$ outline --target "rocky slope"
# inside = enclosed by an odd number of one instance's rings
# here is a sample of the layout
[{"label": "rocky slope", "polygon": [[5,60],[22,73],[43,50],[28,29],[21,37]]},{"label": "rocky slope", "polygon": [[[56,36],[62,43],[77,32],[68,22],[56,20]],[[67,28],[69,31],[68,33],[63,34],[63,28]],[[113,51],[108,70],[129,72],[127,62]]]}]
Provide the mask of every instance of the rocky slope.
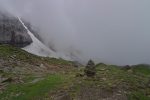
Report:
[{"label": "rocky slope", "polygon": [[95,69],[96,73],[94,77],[87,77],[84,72],[85,71],[84,67],[74,67],[74,63],[66,60],[46,57],[42,57],[36,56],[25,51],[21,49],[6,45],[0,45],[0,100],[150,100],[150,65],[144,65],[144,64],[133,66],[129,66],[121,67],[113,65],[107,65],[102,63],[95,65]]},{"label": "rocky slope", "polygon": [[59,57],[56,53],[41,42],[40,37],[37,33],[32,27],[32,25],[26,21],[25,20],[25,24],[24,22],[21,18],[17,16],[13,16],[12,14],[5,12],[6,13],[0,12],[0,44],[7,44],[17,47],[19,47],[26,51],[39,56],[43,56],[48,57],[46,56],[52,57],[59,58]]},{"label": "rocky slope", "polygon": [[29,35],[28,33],[27,35],[27,31],[19,21],[17,18],[12,15],[7,13],[7,15],[5,12],[5,14],[2,12],[0,12],[0,43],[3,44],[9,44],[19,47],[24,47],[32,43],[32,40],[30,36]]}]

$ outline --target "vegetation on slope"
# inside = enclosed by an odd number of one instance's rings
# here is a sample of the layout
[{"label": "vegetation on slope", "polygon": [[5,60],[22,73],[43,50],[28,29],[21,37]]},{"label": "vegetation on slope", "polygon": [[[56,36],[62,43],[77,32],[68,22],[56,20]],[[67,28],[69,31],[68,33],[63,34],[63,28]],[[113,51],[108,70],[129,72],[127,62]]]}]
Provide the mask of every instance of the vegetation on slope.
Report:
[{"label": "vegetation on slope", "polygon": [[145,64],[130,66],[121,67],[113,65],[107,65],[102,63],[95,65],[94,72],[96,71],[96,74],[93,74],[92,77],[86,76],[85,69],[84,67],[74,68],[73,66],[73,62],[67,61],[60,59],[50,58],[46,57],[46,58],[33,55],[26,52],[20,49],[5,45],[1,45],[0,48],[0,92],[0,96],[1,100],[150,100],[150,66]]}]

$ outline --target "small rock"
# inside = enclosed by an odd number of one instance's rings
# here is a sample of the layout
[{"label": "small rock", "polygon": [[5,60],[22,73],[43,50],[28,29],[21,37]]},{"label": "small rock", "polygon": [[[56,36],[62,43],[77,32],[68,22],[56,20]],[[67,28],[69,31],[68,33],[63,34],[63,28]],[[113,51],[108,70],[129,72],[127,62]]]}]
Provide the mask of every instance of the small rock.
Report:
[{"label": "small rock", "polygon": [[62,93],[58,95],[54,100],[72,100],[69,94],[67,93]]},{"label": "small rock", "polygon": [[133,70],[131,69],[127,71],[130,73],[133,73]]},{"label": "small rock", "polygon": [[106,78],[102,78],[103,82],[104,81],[108,80]]},{"label": "small rock", "polygon": [[9,83],[13,81],[11,77],[9,78],[7,78],[2,81],[2,83],[9,82]]},{"label": "small rock", "polygon": [[101,71],[105,71],[107,69],[103,68],[101,69],[99,70]]},{"label": "small rock", "polygon": [[43,63],[42,65],[41,63],[40,68],[46,69],[46,68]]},{"label": "small rock", "polygon": [[125,66],[124,67],[123,65],[122,70],[128,70],[132,69],[131,66],[127,65]]},{"label": "small rock", "polygon": [[76,77],[83,77],[84,75],[85,74],[78,73],[77,72]]},{"label": "small rock", "polygon": [[30,82],[31,83],[33,84],[38,82],[44,79],[45,78],[38,78]]}]

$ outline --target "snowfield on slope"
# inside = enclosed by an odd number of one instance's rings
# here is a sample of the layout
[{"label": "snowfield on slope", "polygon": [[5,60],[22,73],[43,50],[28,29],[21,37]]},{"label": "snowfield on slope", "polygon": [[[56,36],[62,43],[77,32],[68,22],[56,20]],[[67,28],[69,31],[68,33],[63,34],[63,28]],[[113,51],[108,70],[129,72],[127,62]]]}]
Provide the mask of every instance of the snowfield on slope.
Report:
[{"label": "snowfield on slope", "polygon": [[29,45],[23,48],[22,49],[30,53],[40,56],[47,57],[62,58],[66,60],[70,60],[72,59],[68,56],[61,53],[58,53],[57,51],[57,53],[53,51],[45,45],[38,39],[34,36],[34,35],[27,27],[21,19],[19,16],[18,19],[22,24],[27,31],[31,38],[33,42]]},{"label": "snowfield on slope", "polygon": [[39,40],[34,36],[23,22],[19,16],[18,18],[19,20],[27,31],[31,38],[32,38],[33,42],[29,45],[23,48],[22,49],[33,54],[40,56],[49,57],[53,57],[58,58],[58,55],[47,47]]}]

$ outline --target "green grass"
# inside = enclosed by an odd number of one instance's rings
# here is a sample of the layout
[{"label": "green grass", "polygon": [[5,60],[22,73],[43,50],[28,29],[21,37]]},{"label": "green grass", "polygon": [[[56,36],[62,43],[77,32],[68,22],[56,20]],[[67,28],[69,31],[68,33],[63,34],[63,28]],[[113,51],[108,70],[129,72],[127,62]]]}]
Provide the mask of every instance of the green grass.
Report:
[{"label": "green grass", "polygon": [[143,92],[137,91],[133,92],[132,93],[128,95],[128,100],[150,100],[150,97],[146,96]]},{"label": "green grass", "polygon": [[[122,90],[122,89],[127,92],[128,99],[131,100],[150,100],[150,97],[147,96],[150,95],[150,87],[149,89],[146,85],[149,80],[149,77],[146,75],[150,75],[150,71],[149,67],[145,66],[138,65],[138,67],[135,67],[132,69],[133,71],[122,70],[122,69],[118,67],[113,65],[108,65],[100,64],[96,66],[97,72],[97,74],[95,78],[88,78],[84,80],[82,80],[82,85],[80,86],[94,87],[101,88],[105,88],[105,89],[113,91],[112,89],[117,89],[117,88]],[[121,88],[118,88],[119,87]]]},{"label": "green grass", "polygon": [[41,58],[37,56],[29,53],[19,48],[8,45],[0,45],[0,58],[8,59],[12,57],[12,56],[17,59],[24,60],[33,60]]},{"label": "green grass", "polygon": [[60,75],[51,75],[49,76],[45,79],[33,84],[34,83],[18,84],[13,84],[9,85],[7,89],[1,94],[0,95],[1,100],[37,100],[37,98],[44,97],[42,96],[47,94],[45,93],[49,93],[48,92],[53,90],[60,86],[62,83],[63,85],[64,79],[64,77]]},{"label": "green grass", "polygon": [[[148,83],[150,76],[150,65],[142,64],[132,66],[132,68],[128,70],[124,70],[117,66],[113,65],[108,65],[101,63],[100,63],[96,65],[96,70],[97,72],[95,77],[91,78],[90,78],[83,76],[76,77],[77,74],[81,74],[84,75],[84,68],[76,69],[72,69],[68,67],[68,71],[66,70],[65,70],[61,72],[57,71],[53,74],[46,76],[46,74],[41,72],[43,74],[42,78],[45,78],[35,83],[31,83],[31,81],[35,80],[37,77],[33,75],[33,73],[28,74],[30,75],[24,75],[23,74],[25,83],[21,84],[22,83],[15,84],[9,83],[9,84],[4,92],[0,94],[0,100],[42,100],[46,97],[51,98],[49,97],[55,95],[61,90],[69,90],[69,94],[74,98],[76,98],[79,94],[81,90],[85,87],[95,88],[95,87],[99,89],[102,88],[109,90],[116,89],[120,89],[126,91],[129,100],[150,100],[150,97],[147,96],[150,95],[150,89],[146,84]],[[62,59],[51,58],[47,57],[41,57],[33,55],[21,49],[6,45],[0,45],[0,59],[8,60],[12,58],[13,55],[13,60],[18,60],[25,63],[29,63],[36,66],[44,63],[64,69],[68,66],[72,66],[73,63],[71,61],[67,61]],[[2,71],[0,71],[0,75],[1,74],[6,77],[17,76],[19,74],[5,73]],[[11,63],[11,66],[18,66],[16,65],[12,65]],[[66,71],[65,73],[63,72]],[[53,93],[55,94],[50,94]]]},{"label": "green grass", "polygon": [[12,57],[16,58],[15,59],[27,62],[34,64],[34,63],[36,64],[40,62],[44,62],[48,63],[52,65],[58,65],[71,66],[72,64],[72,62],[70,61],[64,60],[60,58],[59,59],[55,58],[46,57],[42,57],[31,54],[19,48],[8,45],[0,45],[0,58],[6,59],[7,60],[11,58]]},{"label": "green grass", "polygon": [[146,64],[141,64],[137,65],[134,65],[133,67],[133,71],[136,73],[140,73],[146,75],[150,75],[150,65]]},{"label": "green grass", "polygon": [[59,59],[46,57],[46,58],[43,59],[50,64],[54,65],[58,65],[71,66],[72,64],[72,62],[71,61],[67,61],[60,58]]}]

